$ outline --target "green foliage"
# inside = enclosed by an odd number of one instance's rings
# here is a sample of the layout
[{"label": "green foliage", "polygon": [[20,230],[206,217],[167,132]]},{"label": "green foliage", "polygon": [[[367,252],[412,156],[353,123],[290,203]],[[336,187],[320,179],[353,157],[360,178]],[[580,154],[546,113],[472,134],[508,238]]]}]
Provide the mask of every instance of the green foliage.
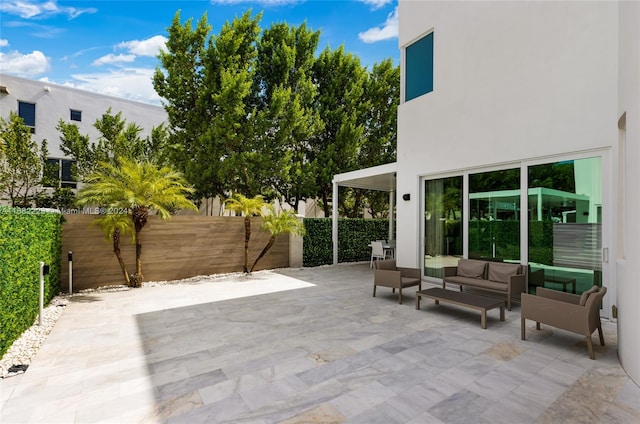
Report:
[{"label": "green foliage", "polygon": [[[116,165],[105,162],[100,164],[98,170],[87,178],[87,184],[78,192],[78,205],[99,205],[128,215],[133,223],[136,251],[136,271],[133,282],[133,286],[139,286],[143,282],[141,255],[142,249],[141,232],[146,224],[149,212],[153,209],[163,219],[170,219],[172,212],[181,209],[191,209],[197,211],[197,207],[186,197],[194,191],[187,184],[181,174],[168,167],[160,167],[150,162],[139,162],[133,159],[119,157]],[[103,227],[104,232],[108,230]]]},{"label": "green foliage", "polygon": [[529,262],[533,262],[541,264],[553,265],[553,222],[549,220],[550,221],[529,221]]},{"label": "green foliage", "polygon": [[[25,125],[22,118],[12,111],[7,122],[4,118],[0,118],[0,138],[3,148],[0,154],[0,199],[10,201],[12,206],[18,206],[27,207],[31,206],[32,190],[40,184],[43,159],[37,144],[31,137],[31,129]],[[46,143],[44,143],[41,150],[46,151]]]},{"label": "green foliage", "polygon": [[75,193],[70,187],[58,187],[49,195],[44,193],[40,193],[35,197],[36,207],[47,208],[54,208],[59,210],[75,208]]},{"label": "green foliage", "polygon": [[45,277],[45,306],[59,291],[60,284],[61,226],[62,215],[55,213],[46,213],[35,210],[15,208],[0,207],[0,269],[0,358],[19,336],[34,323],[39,311],[39,262],[43,261],[50,266],[50,274]]},{"label": "green foliage", "polygon": [[[370,259],[371,251],[368,245],[371,241],[388,238],[389,221],[380,219],[359,219],[339,218],[338,223],[338,262],[345,262],[366,261]],[[317,266],[333,263],[332,228],[332,218],[304,218],[304,224],[306,232],[303,241],[303,266]]]},{"label": "green foliage", "polygon": [[493,221],[475,220],[469,222],[469,258],[488,259],[493,257],[493,243],[495,240],[496,250],[496,259],[503,259],[516,260],[520,259],[520,221]]},{"label": "green foliage", "polygon": [[100,134],[98,139],[91,142],[90,137],[79,132],[78,126],[74,123],[67,123],[61,119],[58,123],[57,128],[60,134],[62,152],[76,161],[73,165],[72,172],[75,178],[83,180],[92,173],[96,171],[100,163],[109,163],[116,166],[119,158],[135,159],[161,165],[166,161],[166,144],[169,133],[163,125],[151,129],[151,136],[144,138],[140,136],[143,129],[134,123],[127,123],[120,112],[114,115],[110,108],[93,124]]},{"label": "green foliage", "polygon": [[[368,72],[354,55],[345,53],[343,46],[334,51],[328,48],[317,57],[316,53],[320,32],[308,29],[305,23],[295,27],[276,22],[262,32],[259,25],[262,15],[247,12],[224,25],[218,34],[208,36],[211,29],[205,13],[194,27],[192,18],[181,24],[179,11],[168,29],[167,51],[159,54],[161,66],[154,73],[154,88],[165,100],[171,131],[168,144],[171,159],[196,189],[196,197],[226,196],[229,192],[241,192],[251,197],[260,194],[268,200],[279,196],[297,210],[299,201],[314,197],[321,198],[324,205],[328,205],[332,192],[331,182],[334,174],[394,161],[396,145],[396,110],[399,102],[400,72],[388,59]],[[357,193],[359,205],[364,205],[363,193]]]},{"label": "green foliage", "polygon": [[268,213],[262,213],[263,219],[261,229],[267,231],[271,234],[270,239],[254,262],[250,270],[251,273],[259,261],[270,249],[276,241],[277,236],[284,234],[291,234],[301,236],[305,234],[304,224],[296,215],[293,211],[283,211],[277,212],[273,205],[267,206]]}]

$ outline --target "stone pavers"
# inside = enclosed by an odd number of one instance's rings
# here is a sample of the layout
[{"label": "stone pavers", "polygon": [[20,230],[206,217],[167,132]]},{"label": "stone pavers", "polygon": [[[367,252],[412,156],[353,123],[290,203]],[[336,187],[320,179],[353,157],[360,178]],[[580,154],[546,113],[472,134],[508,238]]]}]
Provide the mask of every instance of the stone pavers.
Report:
[{"label": "stone pavers", "polygon": [[424,301],[420,312],[414,309],[411,290],[404,305],[398,305],[391,290],[380,289],[377,298],[371,296],[373,271],[365,264],[254,273],[251,277],[235,276],[227,280],[75,296],[25,375],[0,381],[2,392],[1,423],[84,423],[93,422],[150,423],[415,423],[640,422],[640,389],[626,376],[617,359],[615,323],[603,322],[607,347],[596,346],[596,361],[590,360],[582,337],[545,326],[538,332],[530,322],[527,341],[521,341],[517,305],[500,323],[498,311],[488,312],[489,329],[480,329],[475,311]]}]

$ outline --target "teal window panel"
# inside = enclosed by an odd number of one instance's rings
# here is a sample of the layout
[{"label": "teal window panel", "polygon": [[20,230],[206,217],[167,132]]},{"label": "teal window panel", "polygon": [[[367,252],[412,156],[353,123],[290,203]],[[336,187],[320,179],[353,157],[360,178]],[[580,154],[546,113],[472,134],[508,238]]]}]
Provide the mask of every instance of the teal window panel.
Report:
[{"label": "teal window panel", "polygon": [[407,47],[405,53],[405,101],[408,101],[427,93],[433,91],[433,75],[434,59],[433,55],[434,43],[434,33],[430,33]]}]

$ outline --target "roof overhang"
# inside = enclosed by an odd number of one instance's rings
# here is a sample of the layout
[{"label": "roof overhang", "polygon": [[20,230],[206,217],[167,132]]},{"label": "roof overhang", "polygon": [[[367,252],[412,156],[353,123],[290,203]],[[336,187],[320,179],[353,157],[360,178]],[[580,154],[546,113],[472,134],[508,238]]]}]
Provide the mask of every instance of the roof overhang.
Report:
[{"label": "roof overhang", "polygon": [[396,177],[397,163],[396,162],[334,175],[333,182],[338,184],[338,186],[389,192],[396,190]]}]

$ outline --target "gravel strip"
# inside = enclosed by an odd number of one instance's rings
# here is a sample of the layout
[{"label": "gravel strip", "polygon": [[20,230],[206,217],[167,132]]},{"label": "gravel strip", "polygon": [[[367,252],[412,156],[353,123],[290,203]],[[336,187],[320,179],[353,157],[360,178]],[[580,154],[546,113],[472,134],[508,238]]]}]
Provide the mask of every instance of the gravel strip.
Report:
[{"label": "gravel strip", "polygon": [[[53,298],[50,303],[43,311],[42,322],[42,326],[38,326],[38,319],[37,317],[33,325],[22,334],[20,338],[16,340],[4,355],[0,361],[0,377],[5,378],[21,374],[25,372],[24,366],[28,366],[49,334],[68,303],[69,299],[69,295],[61,295]],[[11,367],[21,368],[17,370],[9,371]]]}]

